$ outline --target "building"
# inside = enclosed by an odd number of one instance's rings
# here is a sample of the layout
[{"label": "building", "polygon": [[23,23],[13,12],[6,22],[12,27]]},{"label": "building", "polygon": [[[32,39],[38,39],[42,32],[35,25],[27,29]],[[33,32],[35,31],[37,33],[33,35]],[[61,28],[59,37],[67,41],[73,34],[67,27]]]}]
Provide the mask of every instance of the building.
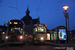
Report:
[{"label": "building", "polygon": [[27,6],[27,9],[25,13],[27,14],[20,20],[23,20],[25,24],[26,29],[25,29],[27,34],[32,34],[33,29],[32,31],[33,28],[33,25],[36,24],[40,23],[39,18],[39,17],[36,19],[32,19],[32,18],[29,14],[30,12]]},{"label": "building", "polygon": [[[0,25],[0,43],[2,39],[2,34],[4,31],[6,35],[7,27],[4,25],[6,24],[2,25],[4,26]],[[3,33],[3,35],[4,35],[4,34]]]},{"label": "building", "polygon": [[75,30],[71,30],[73,31],[70,31],[70,35],[69,35],[71,40],[75,40]]}]

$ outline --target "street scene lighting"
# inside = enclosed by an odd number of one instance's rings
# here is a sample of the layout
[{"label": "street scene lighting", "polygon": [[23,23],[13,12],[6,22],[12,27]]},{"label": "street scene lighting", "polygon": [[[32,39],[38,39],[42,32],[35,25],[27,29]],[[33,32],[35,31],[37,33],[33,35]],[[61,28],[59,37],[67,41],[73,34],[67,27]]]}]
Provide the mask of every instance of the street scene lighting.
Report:
[{"label": "street scene lighting", "polygon": [[66,12],[69,7],[68,6],[64,6],[63,8]]}]

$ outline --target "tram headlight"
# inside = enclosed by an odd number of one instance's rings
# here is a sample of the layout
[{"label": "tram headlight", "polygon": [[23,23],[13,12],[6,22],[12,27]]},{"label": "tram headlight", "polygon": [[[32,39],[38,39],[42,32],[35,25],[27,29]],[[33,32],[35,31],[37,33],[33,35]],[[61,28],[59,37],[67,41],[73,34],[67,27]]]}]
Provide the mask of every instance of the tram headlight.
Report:
[{"label": "tram headlight", "polygon": [[41,40],[44,40],[43,36],[42,38],[41,36]]},{"label": "tram headlight", "polygon": [[8,39],[8,36],[6,36],[6,39]]},{"label": "tram headlight", "polygon": [[23,39],[23,36],[20,36],[20,39]]}]

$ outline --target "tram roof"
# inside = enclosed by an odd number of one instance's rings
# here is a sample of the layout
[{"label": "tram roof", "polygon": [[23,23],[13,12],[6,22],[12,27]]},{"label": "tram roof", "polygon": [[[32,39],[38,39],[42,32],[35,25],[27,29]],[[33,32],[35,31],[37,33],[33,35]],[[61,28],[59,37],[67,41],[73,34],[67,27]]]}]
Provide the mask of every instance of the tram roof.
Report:
[{"label": "tram roof", "polygon": [[51,30],[52,31],[56,29],[63,28],[67,28],[64,26],[59,26]]}]

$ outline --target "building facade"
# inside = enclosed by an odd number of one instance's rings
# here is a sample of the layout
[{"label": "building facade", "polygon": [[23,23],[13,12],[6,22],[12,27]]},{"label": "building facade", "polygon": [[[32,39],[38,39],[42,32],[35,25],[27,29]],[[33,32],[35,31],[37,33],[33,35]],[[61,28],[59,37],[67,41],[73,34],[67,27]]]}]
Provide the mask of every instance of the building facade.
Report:
[{"label": "building facade", "polygon": [[27,6],[27,9],[25,13],[27,14],[20,20],[23,20],[25,24],[25,26],[26,30],[25,28],[26,34],[32,34],[33,29],[33,25],[36,24],[40,23],[39,18],[39,17],[36,19],[32,19],[32,18],[29,14],[30,12],[28,8]]}]

